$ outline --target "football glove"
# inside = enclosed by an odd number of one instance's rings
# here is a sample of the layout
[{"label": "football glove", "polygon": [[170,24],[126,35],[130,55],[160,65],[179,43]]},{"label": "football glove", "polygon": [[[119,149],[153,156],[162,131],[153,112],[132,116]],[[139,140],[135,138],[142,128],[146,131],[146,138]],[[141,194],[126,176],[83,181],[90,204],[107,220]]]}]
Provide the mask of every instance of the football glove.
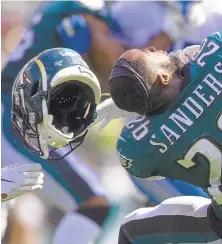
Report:
[{"label": "football glove", "polygon": [[42,168],[40,164],[34,163],[36,164],[13,164],[8,166],[1,169],[1,184],[2,182],[1,201],[3,202],[8,201],[22,195],[22,194],[42,189],[43,181],[44,174],[41,172]]},{"label": "football glove", "polygon": [[103,102],[97,106],[97,117],[93,124],[90,126],[93,126],[101,122],[102,123],[98,126],[97,130],[100,131],[106,127],[112,120],[120,118],[125,118],[131,116],[137,116],[137,114],[135,113],[128,112],[118,108],[115,104],[111,97],[108,99],[107,99]]}]

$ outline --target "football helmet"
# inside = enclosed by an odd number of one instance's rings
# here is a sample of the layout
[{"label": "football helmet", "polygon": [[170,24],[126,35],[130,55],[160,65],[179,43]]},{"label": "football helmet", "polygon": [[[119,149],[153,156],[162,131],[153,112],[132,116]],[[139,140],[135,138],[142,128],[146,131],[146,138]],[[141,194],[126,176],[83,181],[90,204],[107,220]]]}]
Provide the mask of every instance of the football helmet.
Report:
[{"label": "football helmet", "polygon": [[[41,53],[26,64],[17,76],[14,82],[12,93],[12,102],[11,119],[14,126],[23,138],[24,145],[30,150],[38,154],[45,159],[53,159],[57,160],[65,157],[82,143],[88,130],[88,126],[96,119],[96,106],[100,103],[101,93],[100,86],[96,77],[78,53],[70,49],[62,48],[52,48]],[[70,150],[59,158],[53,158],[51,153],[57,149],[70,145]]]}]

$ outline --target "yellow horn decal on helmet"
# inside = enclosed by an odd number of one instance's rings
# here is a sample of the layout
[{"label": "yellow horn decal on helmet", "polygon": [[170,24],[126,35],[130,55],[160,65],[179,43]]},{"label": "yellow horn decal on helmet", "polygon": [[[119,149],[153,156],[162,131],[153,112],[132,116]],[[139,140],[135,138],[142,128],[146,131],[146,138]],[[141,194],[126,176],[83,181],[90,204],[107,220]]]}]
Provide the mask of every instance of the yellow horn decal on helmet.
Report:
[{"label": "yellow horn decal on helmet", "polygon": [[[47,144],[45,140],[46,140],[45,135],[47,138],[48,128],[48,110],[46,98],[42,98],[42,106],[43,122],[40,123],[38,127],[38,128],[42,128],[40,129],[42,130],[38,129],[40,135],[43,136],[44,141],[41,143],[41,147],[43,152],[44,153],[43,158],[48,158],[49,155],[48,148]],[[45,68],[43,64],[40,60],[36,59],[38,60],[35,61],[38,66],[41,73],[42,88],[46,93],[47,89],[47,76]]]},{"label": "yellow horn decal on helmet", "polygon": [[[47,90],[47,76],[45,68],[43,64],[40,60],[36,59],[38,60],[35,61],[38,66],[40,70],[42,79],[41,78],[42,84],[42,88],[45,93]],[[43,123],[47,128],[48,124],[48,111],[47,102],[45,98],[43,98],[42,101],[42,107],[43,119]]]},{"label": "yellow horn decal on helmet", "polygon": [[42,79],[42,85],[43,91],[47,91],[47,76],[45,68],[43,64],[40,60],[36,59],[38,60],[35,61],[38,66],[41,73]]}]

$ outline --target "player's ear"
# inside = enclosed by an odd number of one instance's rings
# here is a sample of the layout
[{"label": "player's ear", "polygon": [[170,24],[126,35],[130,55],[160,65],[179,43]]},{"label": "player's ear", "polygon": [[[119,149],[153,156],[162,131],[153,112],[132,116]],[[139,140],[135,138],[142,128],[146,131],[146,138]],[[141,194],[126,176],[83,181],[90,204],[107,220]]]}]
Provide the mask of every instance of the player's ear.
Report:
[{"label": "player's ear", "polygon": [[158,82],[163,85],[167,85],[171,82],[172,78],[172,76],[168,74],[164,73],[159,73],[157,77],[157,82]]}]

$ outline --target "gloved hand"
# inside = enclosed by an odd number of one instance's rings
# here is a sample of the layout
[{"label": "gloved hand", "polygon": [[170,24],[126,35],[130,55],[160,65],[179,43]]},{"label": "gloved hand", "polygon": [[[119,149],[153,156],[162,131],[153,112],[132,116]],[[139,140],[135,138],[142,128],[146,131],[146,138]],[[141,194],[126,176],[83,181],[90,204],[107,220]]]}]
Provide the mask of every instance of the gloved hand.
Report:
[{"label": "gloved hand", "polygon": [[13,164],[8,166],[1,169],[1,184],[2,182],[1,201],[3,202],[8,201],[22,195],[22,194],[42,189],[43,181],[44,174],[41,172],[42,168],[40,164],[34,163],[36,164]]},{"label": "gloved hand", "polygon": [[162,30],[168,35],[170,39],[174,42],[182,40],[190,35],[199,27],[205,22],[205,15],[201,8],[197,4],[190,2],[185,5],[187,6],[181,6],[184,4],[180,2],[177,2],[167,1],[163,3],[166,5],[165,10],[165,16],[164,18]]},{"label": "gloved hand", "polygon": [[137,114],[135,113],[128,112],[118,108],[115,104],[111,97],[108,99],[107,99],[103,102],[97,106],[97,117],[95,121],[91,126],[93,126],[101,122],[101,124],[99,125],[97,130],[100,131],[114,119],[123,118],[125,118],[131,116],[137,116]]}]

